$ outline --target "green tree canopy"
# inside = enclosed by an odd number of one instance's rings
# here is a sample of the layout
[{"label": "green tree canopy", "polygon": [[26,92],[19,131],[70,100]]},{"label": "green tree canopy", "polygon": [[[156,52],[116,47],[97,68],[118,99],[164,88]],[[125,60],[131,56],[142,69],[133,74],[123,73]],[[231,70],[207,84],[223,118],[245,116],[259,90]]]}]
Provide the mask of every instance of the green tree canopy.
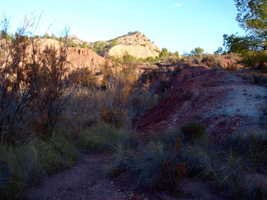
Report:
[{"label": "green tree canopy", "polygon": [[199,47],[196,48],[190,52],[192,54],[190,55],[197,56],[201,56],[204,51],[204,49]]},{"label": "green tree canopy", "polygon": [[252,35],[250,36],[238,36],[233,34],[231,35],[224,34],[223,37],[224,41],[223,45],[224,45],[227,52],[241,53],[242,54],[246,52],[250,49],[251,50],[257,50],[258,46],[258,43],[260,43],[259,39]]},{"label": "green tree canopy", "polygon": [[161,50],[160,56],[161,58],[166,57],[170,56],[169,55],[167,48],[162,48],[162,52]]},{"label": "green tree canopy", "polygon": [[115,46],[119,43],[117,39],[113,39],[111,42],[110,47],[114,47]]},{"label": "green tree canopy", "polygon": [[249,35],[253,36],[258,42],[257,47],[264,49],[262,50],[267,50],[267,0],[235,0],[236,5],[238,12],[236,19],[244,30],[248,32],[248,36]]},{"label": "green tree canopy", "polygon": [[86,42],[83,42],[81,46],[83,48],[88,48],[88,46]]}]

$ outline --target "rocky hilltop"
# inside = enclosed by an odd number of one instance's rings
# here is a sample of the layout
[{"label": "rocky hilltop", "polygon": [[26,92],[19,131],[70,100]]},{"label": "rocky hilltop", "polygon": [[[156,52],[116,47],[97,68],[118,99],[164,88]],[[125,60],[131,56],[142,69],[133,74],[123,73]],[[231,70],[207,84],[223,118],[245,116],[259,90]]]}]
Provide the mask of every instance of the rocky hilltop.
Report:
[{"label": "rocky hilltop", "polygon": [[88,45],[91,46],[93,46],[93,43],[89,42],[86,42],[80,39],[78,36],[74,35],[70,35],[69,37],[68,35],[68,39],[72,40],[74,43],[79,44],[83,44],[84,42]]},{"label": "rocky hilltop", "polygon": [[[121,57],[126,54],[128,54],[132,55],[137,58],[140,58],[155,57],[159,56],[160,49],[158,48],[156,44],[155,44],[142,33],[138,31],[134,31],[136,32],[129,32],[128,34],[106,41],[98,41],[94,43],[87,42],[85,43],[93,49],[101,43],[103,43],[105,47],[98,52],[100,56],[108,56]],[[82,44],[84,42],[75,35],[71,35],[73,36],[69,36],[69,39],[78,44]]]},{"label": "rocky hilltop", "polygon": [[127,53],[139,58],[155,57],[159,56],[159,51],[160,51],[156,44],[155,44],[142,33],[138,31],[134,32],[131,32],[123,36],[116,38],[115,37],[115,41],[116,39],[119,45],[117,45],[109,49],[108,50],[108,56],[121,57]]}]

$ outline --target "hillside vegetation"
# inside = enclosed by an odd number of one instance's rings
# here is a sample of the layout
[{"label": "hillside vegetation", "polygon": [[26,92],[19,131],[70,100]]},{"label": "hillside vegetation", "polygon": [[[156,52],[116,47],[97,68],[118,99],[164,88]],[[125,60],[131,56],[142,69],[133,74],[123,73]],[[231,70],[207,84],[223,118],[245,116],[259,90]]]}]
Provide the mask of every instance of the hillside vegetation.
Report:
[{"label": "hillside vegetation", "polygon": [[[220,48],[213,54],[204,53],[204,49],[197,47],[187,55],[179,56],[178,52],[173,53],[164,48],[160,51],[156,45],[139,32],[134,32],[112,40],[95,43],[87,43],[67,34],[57,37],[53,35],[35,36],[35,24],[28,21],[13,34],[8,33],[8,19],[3,19],[0,44],[0,199],[27,199],[26,192],[31,188],[41,183],[43,179],[76,164],[84,154],[100,153],[110,157],[103,166],[94,166],[111,179],[123,175],[132,177],[135,186],[142,191],[165,192],[172,198],[192,199],[200,197],[197,190],[189,188],[195,183],[213,186],[204,191],[213,195],[211,199],[267,199],[267,187],[266,155],[267,147],[266,122],[267,81],[266,74],[267,65],[266,52],[266,13],[255,15],[255,11],[266,11],[266,1],[235,0],[239,13],[237,20],[246,29],[251,30],[245,38],[234,35],[224,36],[225,49]],[[134,53],[136,49],[144,49],[146,54],[140,50],[138,55]],[[117,48],[114,54],[107,56],[111,51]],[[127,50],[123,55],[122,49]]]}]

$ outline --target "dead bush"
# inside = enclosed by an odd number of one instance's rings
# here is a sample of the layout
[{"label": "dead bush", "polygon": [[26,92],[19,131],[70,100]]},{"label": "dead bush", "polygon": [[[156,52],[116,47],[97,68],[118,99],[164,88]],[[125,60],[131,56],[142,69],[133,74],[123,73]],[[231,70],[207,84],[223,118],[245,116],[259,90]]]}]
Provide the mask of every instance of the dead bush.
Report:
[{"label": "dead bush", "polygon": [[202,62],[206,63],[209,67],[222,67],[222,63],[219,57],[219,55],[209,54],[205,54],[203,57]]},{"label": "dead bush", "polygon": [[[52,132],[68,102],[69,95],[65,95],[65,91],[68,86],[69,81],[66,77],[66,70],[65,65],[66,57],[66,53],[64,45],[59,49],[52,47],[46,47],[44,51],[40,48],[40,44],[36,42],[36,39],[27,36],[34,33],[28,32],[29,28],[33,28],[35,25],[25,18],[24,24],[19,28],[10,42],[2,38],[1,52],[0,59],[0,68],[1,72],[0,83],[0,130],[2,139],[11,139],[21,135],[22,137],[26,133],[32,133],[34,130],[38,133],[43,133]],[[9,35],[5,32],[7,28],[2,29],[2,36]]]}]

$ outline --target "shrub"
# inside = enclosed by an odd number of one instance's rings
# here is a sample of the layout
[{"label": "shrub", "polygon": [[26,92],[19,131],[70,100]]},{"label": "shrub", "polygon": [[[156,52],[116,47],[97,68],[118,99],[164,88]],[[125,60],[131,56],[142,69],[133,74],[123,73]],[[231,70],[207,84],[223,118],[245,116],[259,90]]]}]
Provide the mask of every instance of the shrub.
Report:
[{"label": "shrub", "polygon": [[218,55],[208,54],[207,54],[203,56],[203,58],[202,62],[206,62],[209,67],[214,67],[214,66],[218,67],[222,67],[222,65],[221,60],[220,60]]},{"label": "shrub", "polygon": [[58,171],[70,166],[75,162],[78,156],[78,152],[76,148],[70,138],[66,134],[58,133],[55,137],[44,140],[39,138],[35,138],[27,141],[27,143],[22,144],[18,144],[14,146],[2,143],[0,143],[0,197],[3,199],[22,199],[24,196],[25,189],[35,184],[40,182],[43,178],[49,174],[53,174]]},{"label": "shrub", "polygon": [[186,168],[186,164],[182,162],[181,161],[182,154],[181,154],[180,150],[182,146],[180,139],[177,137],[174,145],[171,145],[169,150],[168,155],[163,164],[163,167],[160,173],[160,175],[159,179],[160,179],[157,184],[157,188],[164,189],[171,192],[176,193],[179,185],[183,176],[185,175],[187,170]]},{"label": "shrub", "polygon": [[227,66],[227,71],[236,71],[238,69],[236,64],[231,64],[233,65]]},{"label": "shrub", "polygon": [[262,70],[266,70],[267,64],[267,53],[266,51],[262,51],[250,50],[245,53],[244,53],[242,61],[248,64],[248,66],[253,67],[257,67]]},{"label": "shrub", "polygon": [[182,133],[186,135],[185,136],[189,138],[189,139],[194,138],[194,139],[198,139],[206,133],[206,128],[202,123],[198,122],[189,122],[185,124],[181,129]]},{"label": "shrub", "polygon": [[123,148],[132,148],[136,146],[138,142],[139,138],[136,133],[133,132],[122,128],[118,129],[112,125],[104,123],[100,123],[85,130],[81,132],[80,138],[78,142],[78,146],[79,146],[90,151],[101,152],[114,152],[117,148],[117,146],[122,145]]},{"label": "shrub", "polygon": [[186,164],[180,160],[182,156],[180,152],[182,145],[180,140],[175,133],[172,138],[176,138],[173,141],[163,135],[161,138],[155,138],[147,144],[140,144],[136,146],[132,149],[127,146],[117,145],[113,156],[110,163],[105,166],[105,171],[109,176],[113,177],[127,170],[136,178],[137,184],[148,189],[166,190],[170,192],[177,192],[178,186],[180,185],[182,177],[186,174]]},{"label": "shrub", "polygon": [[[52,133],[63,111],[67,107],[69,96],[65,92],[69,82],[66,77],[66,47],[66,43],[58,49],[51,47],[47,47],[43,50],[40,46],[41,40],[30,38],[26,35],[31,23],[26,21],[27,26],[23,26],[19,28],[11,42],[5,42],[2,47],[3,52],[0,57],[1,74],[0,81],[0,116],[0,126],[1,138],[5,140],[21,139],[26,134],[32,134],[26,129],[30,126],[39,134],[47,134]],[[26,130],[25,132],[21,132],[21,130]]]}]

